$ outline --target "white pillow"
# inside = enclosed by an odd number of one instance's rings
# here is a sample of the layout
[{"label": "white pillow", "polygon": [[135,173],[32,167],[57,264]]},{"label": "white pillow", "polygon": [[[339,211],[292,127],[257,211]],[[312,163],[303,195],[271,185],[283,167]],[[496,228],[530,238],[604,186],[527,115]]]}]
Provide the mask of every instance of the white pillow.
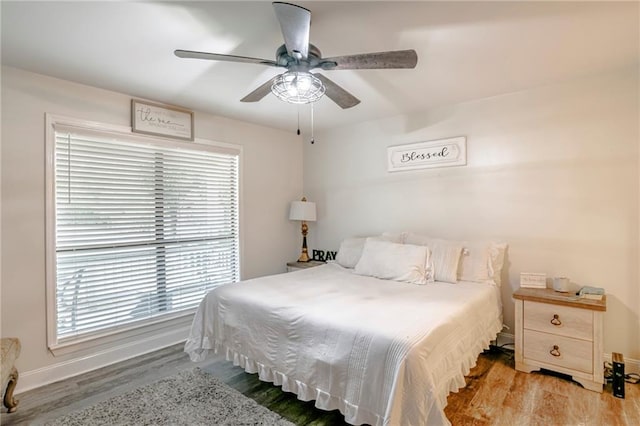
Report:
[{"label": "white pillow", "polygon": [[368,238],[365,243],[361,258],[356,265],[354,272],[357,274],[371,276],[383,279],[387,279],[412,283],[417,284],[426,284],[430,279],[427,266],[430,262],[429,255],[430,252],[428,247],[405,244],[401,244],[378,240],[374,238]]},{"label": "white pillow", "polygon": [[432,255],[434,271],[434,277],[436,281],[441,281],[445,282],[456,283],[462,250],[463,248],[461,244],[451,241],[434,239],[428,244],[432,251]]},{"label": "white pillow", "polygon": [[429,247],[431,251],[431,260],[433,267],[434,277],[436,281],[440,281],[454,283],[458,282],[458,272],[463,245],[459,242],[432,238],[421,234],[407,233],[405,240],[406,244],[424,245]]},{"label": "white pillow", "polygon": [[506,251],[508,246],[507,243],[502,243],[492,242],[490,249],[490,255],[492,275],[494,282],[499,286],[501,286],[501,279],[502,271],[504,264]]},{"label": "white pillow", "polygon": [[490,249],[489,245],[486,243],[477,243],[465,242],[460,264],[458,279],[463,281],[482,282],[488,282],[493,280],[493,274],[491,270]]},{"label": "white pillow", "polygon": [[[335,259],[338,264],[346,268],[354,268],[360,258],[367,237],[354,237],[343,240],[341,244]],[[386,232],[378,236],[368,238],[380,241],[385,241],[397,243],[403,243],[405,233],[394,233]]]},{"label": "white pillow", "polygon": [[486,283],[500,285],[500,278],[504,260],[504,256],[507,245],[506,243],[488,242],[465,242],[460,266],[459,275],[460,280]]},{"label": "white pillow", "polygon": [[348,238],[342,241],[335,259],[340,266],[347,268],[354,268],[360,259],[366,239],[367,238],[364,237],[360,238]]}]

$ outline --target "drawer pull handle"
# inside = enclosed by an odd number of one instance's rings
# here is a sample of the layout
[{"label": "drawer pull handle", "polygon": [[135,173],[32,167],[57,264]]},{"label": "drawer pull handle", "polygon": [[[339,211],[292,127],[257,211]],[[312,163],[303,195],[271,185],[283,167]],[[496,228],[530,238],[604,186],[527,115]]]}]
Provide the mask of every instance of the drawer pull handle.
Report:
[{"label": "drawer pull handle", "polygon": [[552,350],[550,352],[551,355],[555,357],[557,357],[561,356],[561,354],[557,345],[554,345]]},{"label": "drawer pull handle", "polygon": [[560,326],[562,323],[559,318],[559,316],[558,314],[554,314],[553,317],[550,322],[554,325],[556,326]]}]

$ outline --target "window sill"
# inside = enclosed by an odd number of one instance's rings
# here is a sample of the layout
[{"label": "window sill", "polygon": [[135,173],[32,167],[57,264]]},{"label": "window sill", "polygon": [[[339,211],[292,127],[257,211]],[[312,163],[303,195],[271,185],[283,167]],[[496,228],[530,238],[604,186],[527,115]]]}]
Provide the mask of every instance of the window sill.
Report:
[{"label": "window sill", "polygon": [[58,343],[49,345],[49,351],[56,357],[74,354],[81,356],[84,354],[94,356],[96,352],[107,351],[111,351],[115,347],[132,345],[151,338],[156,338],[166,334],[175,334],[175,330],[187,330],[184,333],[184,340],[188,334],[188,329],[192,322],[195,310],[177,313],[170,317],[148,321],[141,323],[130,324],[129,326],[97,334],[76,338],[68,338]]}]

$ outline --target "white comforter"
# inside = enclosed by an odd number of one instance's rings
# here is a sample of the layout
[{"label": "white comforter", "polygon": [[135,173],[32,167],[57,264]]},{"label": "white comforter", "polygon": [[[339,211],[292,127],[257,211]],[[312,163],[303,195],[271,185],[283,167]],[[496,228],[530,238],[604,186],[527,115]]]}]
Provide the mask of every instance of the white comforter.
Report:
[{"label": "white comforter", "polygon": [[333,263],[296,272],[259,278],[216,288],[205,297],[198,308],[185,349],[193,361],[203,360],[209,350],[222,351],[227,358],[251,373],[258,373],[261,380],[280,385],[284,391],[294,392],[302,400],[315,400],[316,407],[327,410],[340,409],[348,423],[356,424],[416,426],[450,424],[443,411],[448,393],[465,386],[464,376],[475,363],[478,355],[502,328],[502,310],[498,288],[485,284],[463,282],[452,284],[436,282],[421,286],[357,275]]}]

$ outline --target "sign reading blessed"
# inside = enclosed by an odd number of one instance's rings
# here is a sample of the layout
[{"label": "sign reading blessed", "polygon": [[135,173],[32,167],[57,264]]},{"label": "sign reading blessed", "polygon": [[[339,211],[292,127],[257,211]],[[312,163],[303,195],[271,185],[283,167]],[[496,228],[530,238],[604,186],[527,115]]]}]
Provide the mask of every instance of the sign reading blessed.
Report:
[{"label": "sign reading blessed", "polygon": [[132,106],[131,110],[132,118],[132,131],[146,134],[157,135],[179,139],[190,140],[194,140],[193,131],[193,112],[173,106],[156,104],[134,99],[132,99]]},{"label": "sign reading blessed", "polygon": [[466,137],[455,137],[418,143],[394,146],[388,147],[388,172],[426,168],[442,167],[466,165]]}]

